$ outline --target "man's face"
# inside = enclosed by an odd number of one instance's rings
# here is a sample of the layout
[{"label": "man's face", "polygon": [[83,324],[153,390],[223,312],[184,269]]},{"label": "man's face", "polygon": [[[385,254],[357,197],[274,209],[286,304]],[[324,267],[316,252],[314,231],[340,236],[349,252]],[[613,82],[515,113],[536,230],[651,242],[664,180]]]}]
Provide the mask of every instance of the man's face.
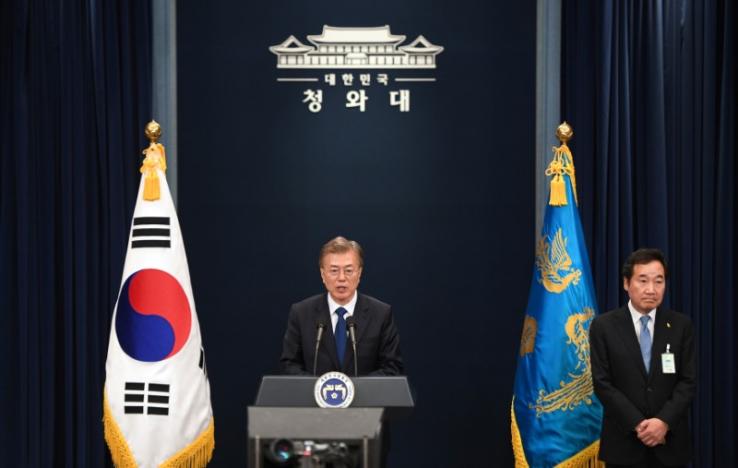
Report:
[{"label": "man's face", "polygon": [[623,280],[623,287],[627,291],[634,308],[642,314],[646,314],[661,304],[666,285],[666,281],[664,268],[660,261],[655,260],[646,264],[638,264],[634,265],[632,278]]},{"label": "man's face", "polygon": [[335,301],[343,306],[351,300],[359,284],[362,271],[357,253],[352,250],[346,252],[334,254],[327,254],[323,259],[320,271],[323,282],[327,290]]}]

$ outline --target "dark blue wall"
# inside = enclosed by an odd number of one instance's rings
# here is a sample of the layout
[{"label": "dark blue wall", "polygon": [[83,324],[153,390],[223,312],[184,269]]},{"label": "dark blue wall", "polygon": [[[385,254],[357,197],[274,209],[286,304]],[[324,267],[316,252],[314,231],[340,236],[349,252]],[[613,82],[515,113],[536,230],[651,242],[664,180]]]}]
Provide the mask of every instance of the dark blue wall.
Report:
[{"label": "dark blue wall", "polygon": [[[213,466],[238,466],[246,463],[246,406],[253,402],[260,375],[276,371],[289,304],[322,290],[317,267],[318,248],[338,233],[361,242],[366,251],[367,261],[360,290],[392,304],[399,325],[408,374],[416,390],[418,407],[410,421],[393,427],[392,466],[510,466],[509,409],[520,329],[532,271],[534,232],[534,142],[535,2],[417,1],[346,4],[342,2],[179,2],[178,7],[179,159],[179,208],[208,362],[216,424],[216,450]],[[447,49],[438,57],[437,83],[409,85],[412,110],[405,114],[387,105],[387,88],[372,85],[366,113],[343,107],[344,87],[321,86],[325,97],[323,112],[312,115],[301,102],[303,90],[311,86],[277,83],[276,57],[266,49],[293,34],[304,42],[307,34],[319,34],[323,24],[342,26],[390,25],[393,33],[408,35],[408,42],[420,34]]]}]

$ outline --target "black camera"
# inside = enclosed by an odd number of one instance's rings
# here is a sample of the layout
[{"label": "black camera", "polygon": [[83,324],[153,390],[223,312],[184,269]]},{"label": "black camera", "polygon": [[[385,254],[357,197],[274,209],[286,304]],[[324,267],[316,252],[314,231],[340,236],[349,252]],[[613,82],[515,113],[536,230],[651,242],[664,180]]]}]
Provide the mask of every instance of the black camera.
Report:
[{"label": "black camera", "polygon": [[268,446],[266,453],[268,459],[274,466],[287,467],[314,468],[354,468],[359,466],[359,445],[353,446],[342,441],[318,442],[310,440],[293,440],[282,438],[273,440]]}]

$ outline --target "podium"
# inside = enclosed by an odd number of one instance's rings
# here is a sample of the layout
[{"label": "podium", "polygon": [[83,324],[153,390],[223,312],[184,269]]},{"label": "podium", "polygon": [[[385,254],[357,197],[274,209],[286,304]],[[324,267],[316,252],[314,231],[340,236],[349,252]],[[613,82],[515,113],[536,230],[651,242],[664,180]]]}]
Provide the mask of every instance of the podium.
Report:
[{"label": "podium", "polygon": [[355,393],[352,405],[346,409],[319,408],[313,396],[317,376],[263,376],[254,405],[248,408],[248,428],[249,468],[269,468],[281,466],[291,466],[305,468],[321,468],[327,466],[353,468],[369,468],[380,467],[387,449],[385,442],[387,435],[384,429],[388,421],[407,418],[414,407],[414,402],[406,377],[353,377]]}]

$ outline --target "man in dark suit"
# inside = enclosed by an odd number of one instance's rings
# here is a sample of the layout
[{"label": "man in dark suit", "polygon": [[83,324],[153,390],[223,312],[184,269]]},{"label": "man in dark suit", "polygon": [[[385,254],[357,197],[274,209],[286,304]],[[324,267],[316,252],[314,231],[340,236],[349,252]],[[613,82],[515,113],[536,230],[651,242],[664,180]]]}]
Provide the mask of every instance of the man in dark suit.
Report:
[{"label": "man in dark suit", "polygon": [[692,324],[688,317],[661,306],[666,285],[667,265],[663,254],[658,249],[639,249],[631,254],[623,266],[623,286],[630,298],[628,305],[596,317],[590,326],[591,365],[594,389],[604,408],[599,458],[607,463],[608,468],[620,466],[641,467],[684,466],[692,456],[687,416],[696,388],[696,358]]},{"label": "man in dark suit", "polygon": [[[354,376],[354,356],[348,331],[353,321],[355,328],[358,368],[358,375],[403,375],[403,364],[400,352],[399,335],[389,305],[371,297],[357,292],[363,268],[363,250],[357,242],[337,236],[322,247],[319,258],[320,275],[328,293],[314,296],[292,305],[289,314],[281,358],[283,373],[311,375],[315,364],[317,375],[332,371],[338,371]],[[323,329],[316,360],[314,351],[320,327]]]}]

